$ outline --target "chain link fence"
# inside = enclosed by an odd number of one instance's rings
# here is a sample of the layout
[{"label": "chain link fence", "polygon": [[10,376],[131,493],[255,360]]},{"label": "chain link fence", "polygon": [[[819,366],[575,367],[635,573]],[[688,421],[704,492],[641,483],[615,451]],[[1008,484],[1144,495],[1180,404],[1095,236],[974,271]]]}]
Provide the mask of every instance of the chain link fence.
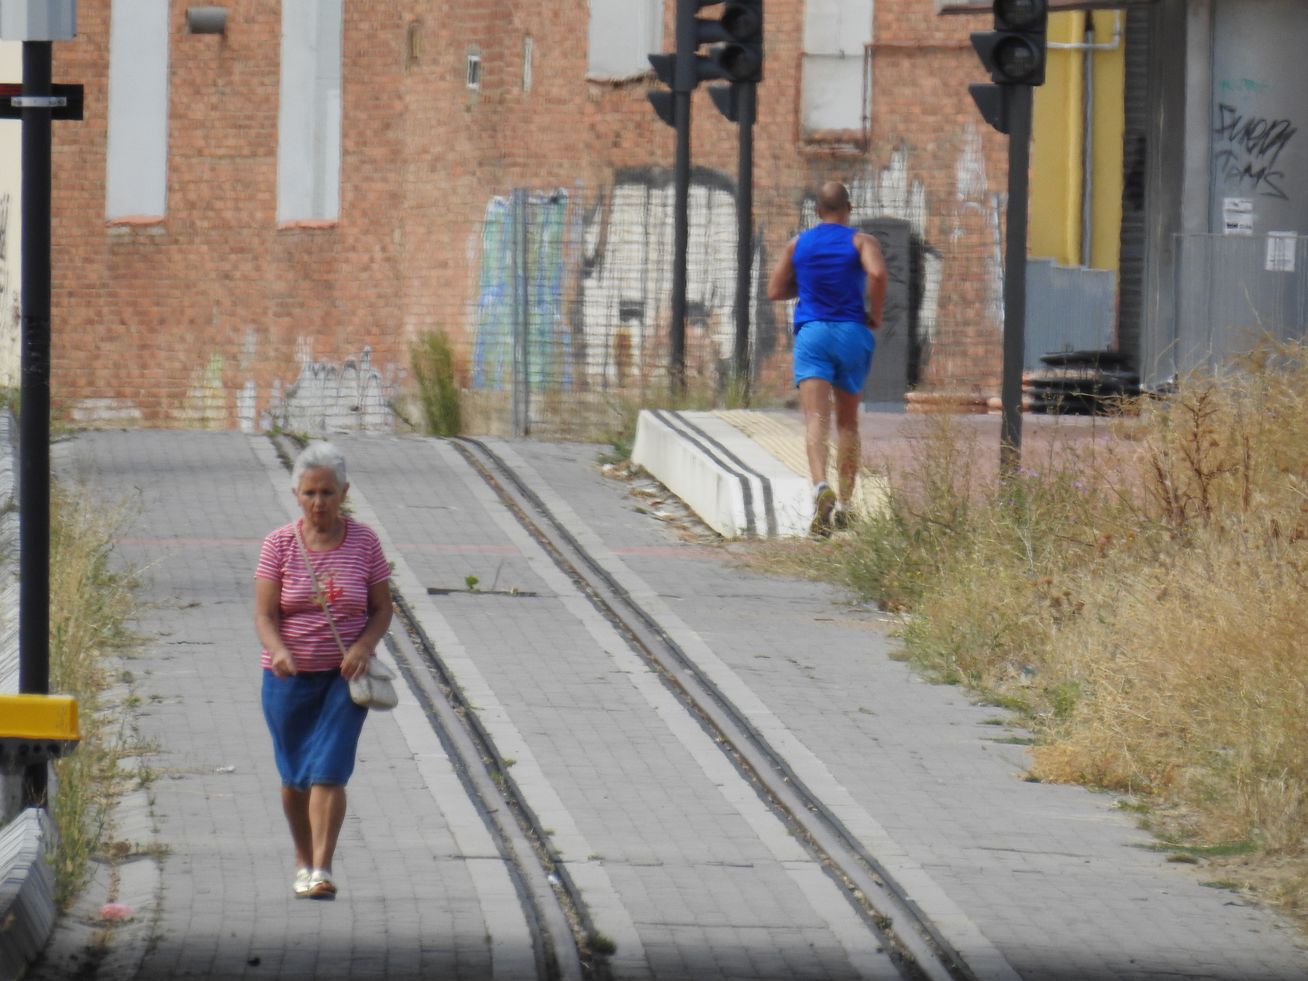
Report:
[{"label": "chain link fence", "polygon": [[[475,277],[460,330],[455,316],[446,331],[457,354],[466,432],[592,439],[619,428],[636,407],[671,403],[670,334],[674,220],[672,171],[656,167],[616,171],[611,185],[599,190],[517,188],[489,199],[475,241]],[[902,404],[906,393],[933,375],[945,388],[981,396],[995,386],[999,368],[1002,282],[1000,262],[1002,197],[988,192],[982,178],[965,194],[945,189],[957,184],[957,172],[909,175],[905,155],[897,155],[886,168],[849,180],[856,224],[881,239],[892,278],[868,400]],[[690,193],[684,354],[687,403],[701,406],[739,404],[742,394],[732,377],[736,287],[736,198],[734,181],[717,170],[695,169]],[[755,240],[750,271],[749,402],[766,408],[792,401],[790,303],[769,303],[764,292],[771,266],[791,236],[816,222],[811,189],[756,187]]]}]

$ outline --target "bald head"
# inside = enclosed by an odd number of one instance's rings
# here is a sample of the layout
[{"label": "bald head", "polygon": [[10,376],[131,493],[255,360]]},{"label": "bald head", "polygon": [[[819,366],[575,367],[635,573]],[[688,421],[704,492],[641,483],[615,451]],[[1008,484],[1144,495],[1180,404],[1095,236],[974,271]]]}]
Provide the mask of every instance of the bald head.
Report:
[{"label": "bald head", "polygon": [[837,181],[828,181],[821,186],[817,198],[816,209],[819,216],[825,219],[842,219],[850,208],[850,200],[848,191],[844,184]]}]

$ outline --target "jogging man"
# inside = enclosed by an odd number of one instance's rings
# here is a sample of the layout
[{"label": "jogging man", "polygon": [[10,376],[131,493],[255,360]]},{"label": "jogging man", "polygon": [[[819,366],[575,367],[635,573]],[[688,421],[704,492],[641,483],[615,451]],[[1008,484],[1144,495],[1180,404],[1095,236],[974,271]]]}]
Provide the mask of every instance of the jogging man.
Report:
[{"label": "jogging man", "polygon": [[[798,299],[794,313],[793,371],[805,420],[806,452],[813,486],[814,511],[811,532],[825,537],[835,528],[846,527],[861,451],[858,424],[860,395],[870,369],[875,342],[872,332],[880,325],[888,275],[877,239],[848,225],[852,209],[846,186],[833,180],[822,185],[815,210],[821,223],[793,238],[772,271],[766,294],[771,301]],[[833,395],[836,415],[838,496],[827,483],[828,435]]]}]

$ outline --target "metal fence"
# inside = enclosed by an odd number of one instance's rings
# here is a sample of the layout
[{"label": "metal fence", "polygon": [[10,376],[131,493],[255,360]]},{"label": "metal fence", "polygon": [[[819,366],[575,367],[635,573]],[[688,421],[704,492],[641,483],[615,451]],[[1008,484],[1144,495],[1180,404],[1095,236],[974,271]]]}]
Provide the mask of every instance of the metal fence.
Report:
[{"label": "metal fence", "polygon": [[[470,237],[468,308],[443,320],[458,361],[467,432],[591,439],[620,424],[636,405],[667,404],[671,387],[669,337],[674,226],[672,171],[644,167],[616,171],[611,185],[601,188],[516,189],[488,200],[483,219]],[[934,185],[952,186],[955,173],[907,172],[907,157],[897,154],[886,168],[850,182],[855,223],[881,238],[893,279],[868,399],[899,402],[932,369],[956,387],[981,390],[997,378],[1000,331],[998,237],[1002,201],[979,185],[974,201],[931,191]],[[691,404],[723,404],[732,394],[736,280],[736,188],[728,174],[696,167],[690,194],[685,373]],[[790,236],[817,220],[804,188],[756,187],[755,240],[751,266],[749,359],[751,402],[771,406],[795,398],[790,373],[790,305],[766,301],[766,282],[773,260]]]},{"label": "metal fence", "polygon": [[[620,177],[604,200],[589,202],[561,188],[549,193],[519,189],[489,202],[480,232],[475,302],[462,355],[466,362],[466,398],[471,408],[468,425],[477,430],[559,435],[591,434],[607,420],[616,424],[626,405],[667,396],[670,386],[668,338],[673,252],[672,187],[645,174]],[[685,353],[687,383],[694,391],[721,394],[727,386],[734,341],[735,189],[701,172],[691,190]],[[763,294],[762,248],[755,248],[752,273],[751,354],[766,359],[776,349],[776,320]]]},{"label": "metal fence", "polygon": [[1031,371],[1040,367],[1042,356],[1053,353],[1076,351],[1102,351],[1115,347],[1117,308],[1117,276],[1116,271],[1058,265],[1052,260],[1034,259],[1028,261],[1026,273],[1026,316],[1024,370]]},{"label": "metal fence", "polygon": [[1176,236],[1175,320],[1145,338],[1142,365],[1145,384],[1152,386],[1164,383],[1178,374],[1214,366],[1250,350],[1263,339],[1302,339],[1308,326],[1308,237],[1289,234],[1255,236],[1183,234]]}]

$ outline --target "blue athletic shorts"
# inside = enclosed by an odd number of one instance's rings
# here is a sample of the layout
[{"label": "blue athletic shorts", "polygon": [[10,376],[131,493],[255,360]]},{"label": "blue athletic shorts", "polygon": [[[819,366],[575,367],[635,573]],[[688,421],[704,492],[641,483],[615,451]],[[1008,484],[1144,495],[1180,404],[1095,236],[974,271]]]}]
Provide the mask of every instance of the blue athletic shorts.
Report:
[{"label": "blue athletic shorts", "polygon": [[794,381],[797,387],[803,379],[820,378],[845,391],[852,393],[861,392],[870,369],[875,345],[873,333],[865,324],[853,322],[809,321],[801,326],[794,339],[793,352]]},{"label": "blue athletic shorts", "polygon": [[368,711],[350,699],[347,681],[338,670],[310,672],[279,678],[269,669],[265,669],[262,688],[262,705],[273,743],[275,760],[283,786],[302,791],[315,784],[346,785],[355,767],[358,740]]}]

